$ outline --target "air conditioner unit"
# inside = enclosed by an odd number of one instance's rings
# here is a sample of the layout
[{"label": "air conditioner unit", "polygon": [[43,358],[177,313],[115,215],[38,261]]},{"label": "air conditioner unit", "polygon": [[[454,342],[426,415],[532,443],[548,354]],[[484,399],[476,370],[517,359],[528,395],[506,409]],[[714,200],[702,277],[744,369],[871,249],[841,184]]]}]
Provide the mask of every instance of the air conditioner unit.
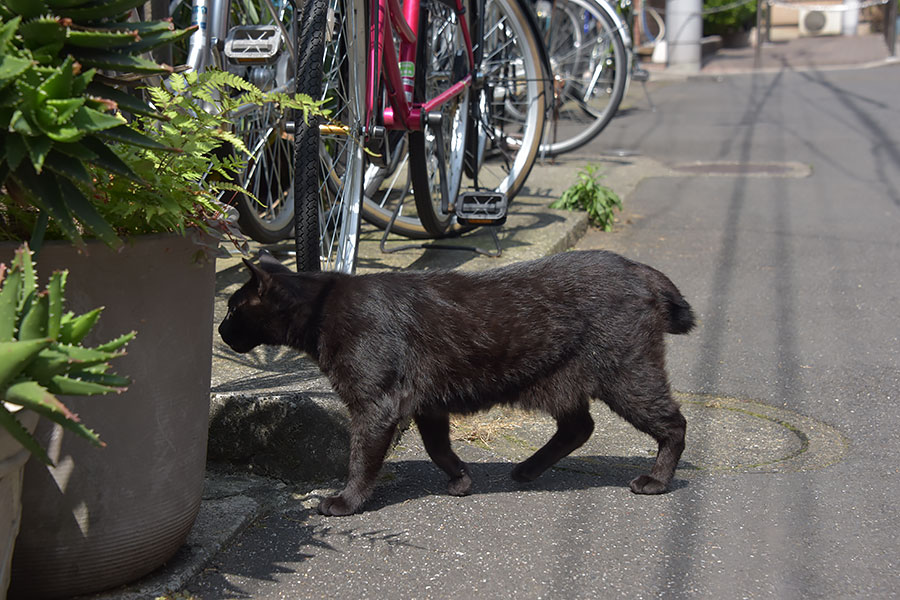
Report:
[{"label": "air conditioner unit", "polygon": [[842,11],[826,11],[810,9],[800,7],[798,18],[799,35],[804,36],[837,35],[842,33]]}]

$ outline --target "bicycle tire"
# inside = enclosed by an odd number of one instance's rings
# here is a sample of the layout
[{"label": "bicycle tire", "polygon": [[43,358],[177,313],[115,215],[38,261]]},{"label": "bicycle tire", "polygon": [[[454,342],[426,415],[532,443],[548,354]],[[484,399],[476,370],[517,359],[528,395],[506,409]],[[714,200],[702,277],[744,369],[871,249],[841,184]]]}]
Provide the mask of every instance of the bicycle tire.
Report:
[{"label": "bicycle tire", "polygon": [[325,101],[324,107],[331,111],[328,123],[310,115],[308,123],[301,118],[296,119],[294,185],[296,202],[295,231],[298,271],[330,270],[351,273],[355,270],[358,247],[360,205],[362,201],[365,159],[359,134],[363,129],[365,84],[365,4],[354,0],[307,0],[298,9],[299,28],[297,78],[297,91]]},{"label": "bicycle tire", "polygon": [[471,189],[485,189],[503,193],[510,202],[522,187],[537,157],[545,120],[549,78],[548,61],[533,14],[521,0],[486,0],[484,4],[483,31],[477,51],[480,72],[483,76],[483,85],[473,105],[473,132],[469,142],[467,162],[467,172]]},{"label": "bicycle tire", "polygon": [[[292,184],[293,156],[293,142],[287,130],[287,123],[293,120],[291,114],[272,105],[254,107],[235,119],[233,129],[252,153],[240,177],[240,184],[255,197],[235,192],[229,200],[238,209],[240,229],[247,235],[260,243],[275,243],[288,238],[294,225],[294,188]],[[273,63],[247,65],[237,61],[228,61],[219,50],[212,51],[212,66],[235,73],[264,90],[278,89],[289,92],[295,91],[291,54],[283,47]],[[259,11],[247,12],[242,3],[231,3],[230,27],[245,25],[270,25],[274,23],[269,12],[262,6]],[[280,5],[282,22],[289,31],[295,22],[290,3]],[[284,40],[285,45],[294,40]]]},{"label": "bicycle tire", "polygon": [[[459,96],[443,104],[439,109],[442,118],[441,135],[443,144],[444,165],[440,164],[441,159],[436,132],[429,123],[422,130],[408,133],[410,173],[418,218],[426,232],[435,237],[444,237],[454,222],[454,214],[442,209],[442,186],[446,186],[449,202],[454,202],[459,192],[462,178],[471,91],[471,86]],[[421,104],[469,75],[462,25],[454,9],[440,1],[423,0],[419,14],[413,101]]]},{"label": "bicycle tire", "polygon": [[[597,0],[555,0],[546,41],[554,80],[554,91],[551,109],[551,122],[545,133],[540,149],[541,155],[554,156],[577,149],[593,140],[608,124],[615,114],[624,96],[627,83],[629,65],[625,45],[615,26],[599,5]],[[562,29],[572,23],[573,19],[582,25],[582,31],[567,33]]]}]

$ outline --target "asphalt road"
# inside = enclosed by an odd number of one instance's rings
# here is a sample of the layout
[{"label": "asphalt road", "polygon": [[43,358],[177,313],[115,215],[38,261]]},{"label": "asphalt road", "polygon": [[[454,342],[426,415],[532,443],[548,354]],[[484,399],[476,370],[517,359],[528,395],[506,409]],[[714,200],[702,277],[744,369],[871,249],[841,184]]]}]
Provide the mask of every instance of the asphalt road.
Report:
[{"label": "asphalt road", "polygon": [[516,454],[542,431],[539,423],[516,429],[505,415],[490,421],[501,432],[483,442],[457,443],[463,459],[471,461],[476,493],[463,499],[444,495],[445,477],[428,462],[415,435],[404,436],[367,511],[347,518],[323,518],[312,510],[318,492],[294,498],[253,525],[183,591],[207,600],[222,598],[684,598],[890,598],[900,589],[897,499],[900,495],[900,411],[896,407],[900,394],[900,107],[900,65],[872,69],[739,75],[652,84],[653,113],[637,89],[632,107],[576,157],[594,159],[614,171],[629,162],[648,165],[643,179],[625,199],[626,209],[614,234],[589,233],[578,246],[610,248],[666,271],[693,305],[701,323],[692,336],[671,338],[669,359],[672,387],[683,393],[688,421],[688,448],[671,492],[654,498],[630,494],[626,482],[649,461],[648,444],[615,419],[602,420],[589,446],[527,487],[513,483],[508,475]]}]

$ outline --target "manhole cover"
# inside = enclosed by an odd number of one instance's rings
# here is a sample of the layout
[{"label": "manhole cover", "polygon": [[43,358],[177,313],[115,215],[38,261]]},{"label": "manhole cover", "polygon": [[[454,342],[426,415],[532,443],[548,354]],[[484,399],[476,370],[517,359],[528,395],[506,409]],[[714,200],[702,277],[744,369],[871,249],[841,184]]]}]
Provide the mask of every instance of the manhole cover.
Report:
[{"label": "manhole cover", "polygon": [[739,176],[762,177],[808,177],[812,172],[809,166],[801,163],[793,162],[758,163],[717,161],[685,163],[672,166],[672,170],[678,173],[714,176]]},{"label": "manhole cover", "polygon": [[[847,449],[847,440],[834,428],[794,412],[754,402],[722,397],[688,394],[676,394],[688,423],[686,448],[679,465],[678,476],[714,472],[745,473],[806,471],[825,467],[839,461]],[[591,409],[596,425],[594,434],[584,446],[559,463],[558,467],[602,475],[612,466],[647,470],[652,463],[657,451],[655,442],[615,415],[603,403],[595,402]],[[456,436],[482,445],[517,462],[525,459],[552,436],[556,426],[551,418],[496,408],[488,413],[457,421]]]}]

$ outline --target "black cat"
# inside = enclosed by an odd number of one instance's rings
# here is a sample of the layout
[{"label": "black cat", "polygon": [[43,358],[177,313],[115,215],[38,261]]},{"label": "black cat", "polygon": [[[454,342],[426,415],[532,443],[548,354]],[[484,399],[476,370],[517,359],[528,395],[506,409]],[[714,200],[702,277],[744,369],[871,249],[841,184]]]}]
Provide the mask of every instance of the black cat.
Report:
[{"label": "black cat", "polygon": [[349,410],[351,431],[349,482],[339,495],[322,500],[318,511],[329,516],[355,513],[369,497],[398,422],[412,416],[432,461],[450,476],[449,494],[467,495],[472,485],[468,469],[450,447],[448,413],[471,413],[504,403],[547,412],[557,420],[557,431],[540,450],[512,470],[512,479],[529,482],[584,443],[595,428],[589,412],[589,399],[598,397],[634,426],[658,440],[658,455],[652,469],[629,484],[634,493],[653,494],[665,492],[684,448],[686,422],[671,395],[664,364],[664,333],[686,334],[694,325],[693,311],[672,282],[661,272],[608,251],[566,253],[481,272],[442,271],[420,272],[389,272],[352,276],[334,273],[294,273],[264,254],[258,267],[245,260],[252,278],[228,300],[228,313],[218,329],[224,341],[237,352],[247,352],[261,344],[291,346],[315,360]]}]

